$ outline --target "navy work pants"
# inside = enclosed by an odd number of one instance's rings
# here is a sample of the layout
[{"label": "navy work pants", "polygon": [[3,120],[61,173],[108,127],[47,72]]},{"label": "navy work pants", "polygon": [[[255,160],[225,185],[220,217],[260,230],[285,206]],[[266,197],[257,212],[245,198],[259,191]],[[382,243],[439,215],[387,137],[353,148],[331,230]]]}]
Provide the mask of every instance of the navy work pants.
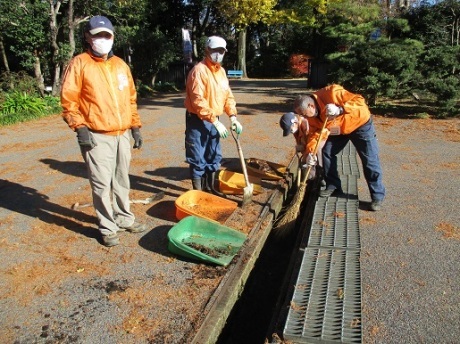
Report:
[{"label": "navy work pants", "polygon": [[210,122],[201,120],[197,115],[187,112],[186,113],[186,125],[185,138],[186,160],[189,165],[191,179],[201,178],[205,173],[215,172],[219,170],[222,157],[222,153],[220,141],[220,136],[216,128]]},{"label": "navy work pants", "polygon": [[329,136],[323,149],[323,161],[326,185],[327,188],[334,188],[342,192],[341,181],[338,174],[337,163],[337,154],[342,151],[349,141],[353,143],[361,160],[364,174],[369,190],[371,197],[373,201],[380,201],[384,199],[385,195],[385,189],[382,178],[382,171],[379,156],[379,151],[375,128],[371,117],[368,122],[349,134],[343,135]]}]

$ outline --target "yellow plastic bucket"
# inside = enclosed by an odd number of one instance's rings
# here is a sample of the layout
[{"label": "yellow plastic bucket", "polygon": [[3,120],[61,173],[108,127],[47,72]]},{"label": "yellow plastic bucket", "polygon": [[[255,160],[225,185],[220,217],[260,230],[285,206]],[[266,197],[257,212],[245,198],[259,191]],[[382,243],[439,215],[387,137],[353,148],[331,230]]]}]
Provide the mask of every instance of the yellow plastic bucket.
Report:
[{"label": "yellow plastic bucket", "polygon": [[[246,187],[245,179],[243,174],[225,170],[220,171],[218,178],[219,180],[219,188],[221,193],[232,195],[242,195],[244,192],[244,187]],[[255,195],[265,192],[261,185],[261,179],[253,176],[249,176],[249,182],[253,184],[253,194]]]}]

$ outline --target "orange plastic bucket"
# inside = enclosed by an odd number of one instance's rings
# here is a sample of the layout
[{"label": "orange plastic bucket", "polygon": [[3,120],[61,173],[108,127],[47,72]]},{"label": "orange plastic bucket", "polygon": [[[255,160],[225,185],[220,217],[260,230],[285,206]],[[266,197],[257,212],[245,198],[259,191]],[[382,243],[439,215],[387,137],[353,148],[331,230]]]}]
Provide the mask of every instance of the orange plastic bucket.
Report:
[{"label": "orange plastic bucket", "polygon": [[180,220],[187,216],[193,215],[223,224],[224,224],[236,209],[238,207],[238,203],[200,190],[189,190],[177,198],[175,202],[176,210],[176,218]]}]

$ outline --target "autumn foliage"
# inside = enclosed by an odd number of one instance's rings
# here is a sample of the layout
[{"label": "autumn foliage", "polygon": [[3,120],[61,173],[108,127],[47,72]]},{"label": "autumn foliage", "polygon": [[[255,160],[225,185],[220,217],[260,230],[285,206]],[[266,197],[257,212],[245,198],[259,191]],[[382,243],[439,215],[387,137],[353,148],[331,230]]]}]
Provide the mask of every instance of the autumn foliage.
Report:
[{"label": "autumn foliage", "polygon": [[292,77],[303,77],[308,75],[309,69],[309,61],[311,57],[305,54],[293,54],[290,56],[289,63],[289,69]]}]

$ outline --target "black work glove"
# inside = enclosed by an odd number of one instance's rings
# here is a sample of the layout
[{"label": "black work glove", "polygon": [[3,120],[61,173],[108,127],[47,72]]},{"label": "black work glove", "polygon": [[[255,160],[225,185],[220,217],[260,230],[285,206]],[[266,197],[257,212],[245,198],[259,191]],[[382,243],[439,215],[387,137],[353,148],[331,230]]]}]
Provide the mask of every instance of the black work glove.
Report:
[{"label": "black work glove", "polygon": [[97,144],[94,140],[89,129],[85,126],[76,129],[78,142],[81,148],[82,147],[88,148],[90,149],[94,148]]},{"label": "black work glove", "polygon": [[142,147],[143,141],[140,131],[141,130],[137,127],[132,127],[134,128],[131,128],[132,135],[134,139],[134,144],[133,148],[135,148],[139,149]]}]

